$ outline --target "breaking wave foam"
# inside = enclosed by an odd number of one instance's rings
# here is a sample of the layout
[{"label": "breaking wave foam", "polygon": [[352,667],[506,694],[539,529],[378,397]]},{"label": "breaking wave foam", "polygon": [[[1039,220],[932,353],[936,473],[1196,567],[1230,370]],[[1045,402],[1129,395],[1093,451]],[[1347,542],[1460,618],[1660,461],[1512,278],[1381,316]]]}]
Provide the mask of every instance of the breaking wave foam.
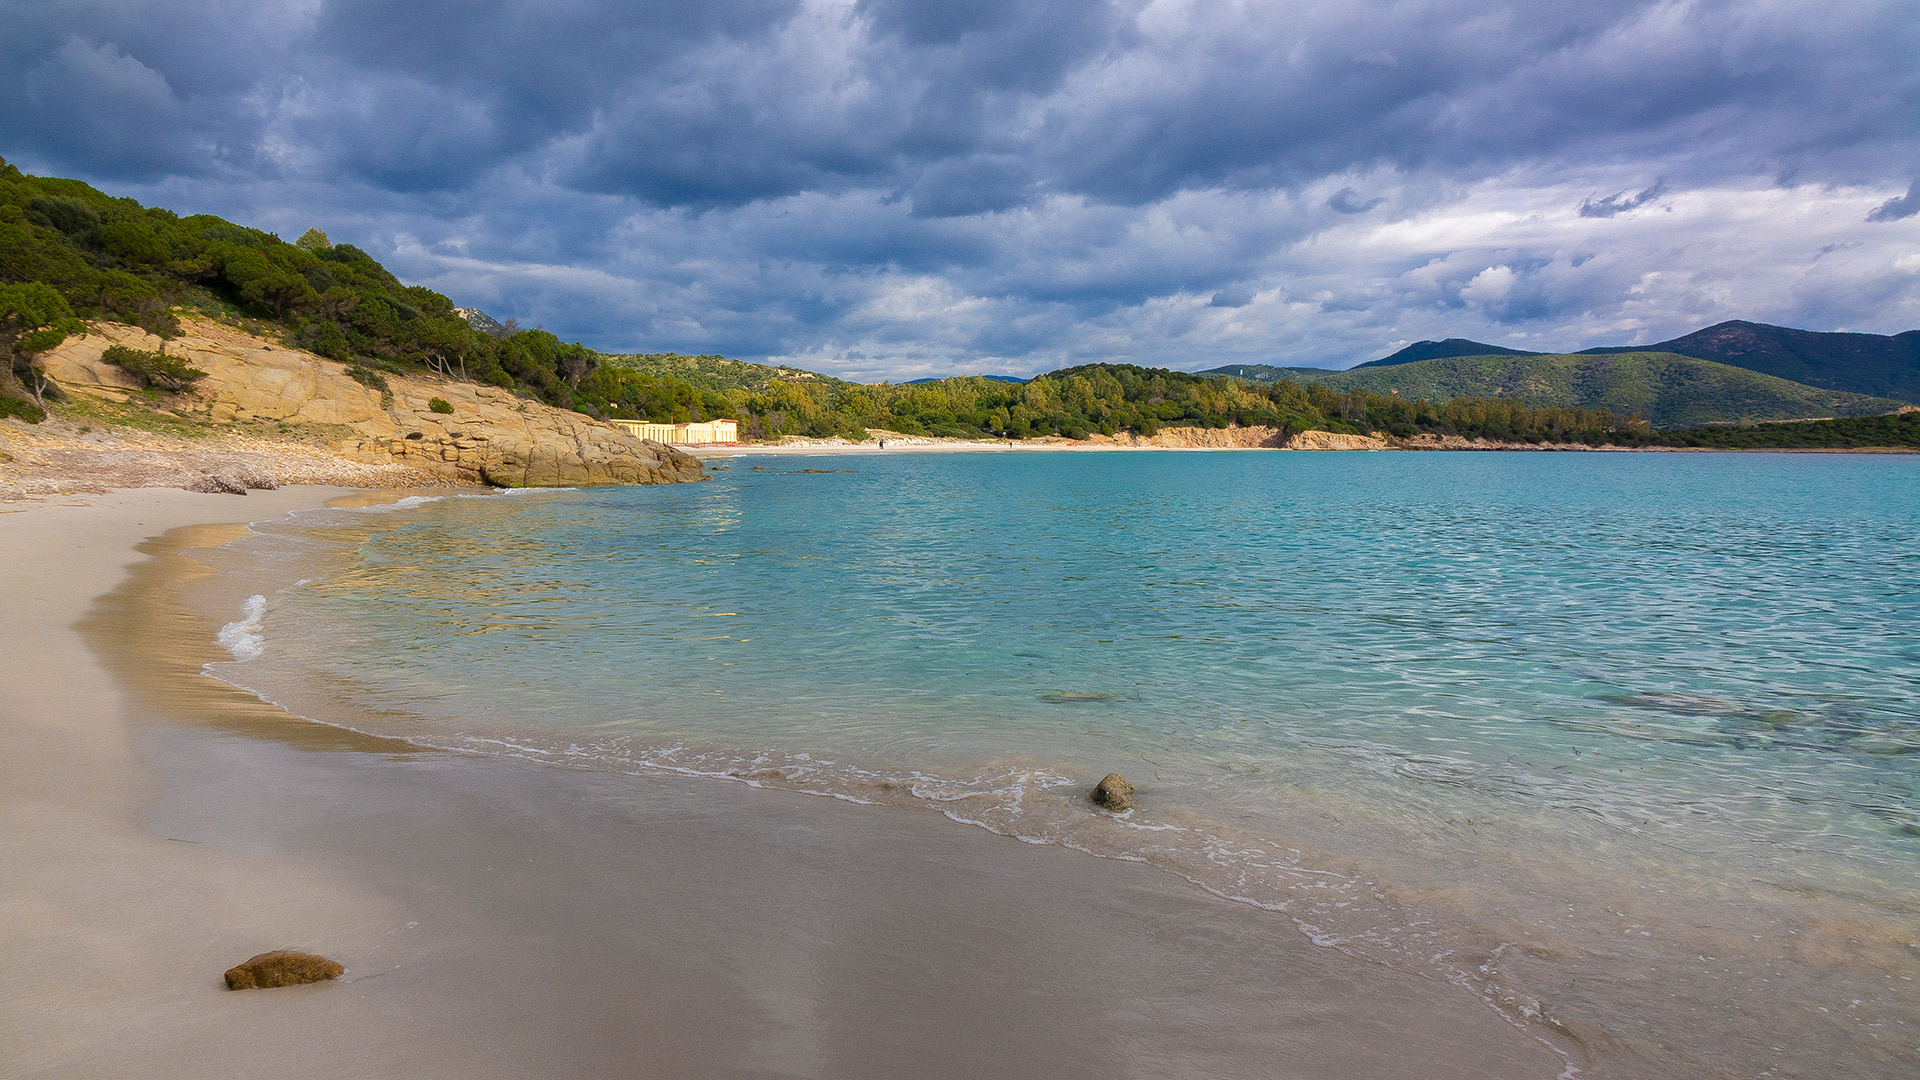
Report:
[{"label": "breaking wave foam", "polygon": [[243,615],[241,619],[225,624],[217,633],[216,640],[237,660],[245,661],[258,657],[265,648],[264,621],[268,601],[265,595],[256,594],[249,597],[242,605]]}]

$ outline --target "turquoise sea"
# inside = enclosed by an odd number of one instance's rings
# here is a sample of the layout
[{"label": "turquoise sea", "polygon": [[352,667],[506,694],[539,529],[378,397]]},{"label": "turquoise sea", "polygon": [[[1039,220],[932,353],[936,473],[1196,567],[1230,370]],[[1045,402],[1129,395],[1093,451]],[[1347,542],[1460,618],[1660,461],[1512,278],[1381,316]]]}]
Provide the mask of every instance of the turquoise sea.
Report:
[{"label": "turquoise sea", "polygon": [[[1853,1075],[1913,1075],[1920,1008],[1920,458],[1854,455],[1014,452],[731,458],[700,485],[411,500],[396,509],[320,512],[259,529],[258,544],[330,547],[339,567],[237,612],[223,639],[242,657],[213,671],[315,719],[465,750],[648,774],[670,769],[933,810],[1013,837],[1153,863],[1221,895],[1270,908],[1324,945],[1470,987],[1516,1021],[1611,1044],[1620,1060],[1744,1075],[1819,1075],[1819,1062],[1848,1061]],[[1089,806],[1083,793],[1110,770],[1140,788],[1140,809],[1118,818]]]}]

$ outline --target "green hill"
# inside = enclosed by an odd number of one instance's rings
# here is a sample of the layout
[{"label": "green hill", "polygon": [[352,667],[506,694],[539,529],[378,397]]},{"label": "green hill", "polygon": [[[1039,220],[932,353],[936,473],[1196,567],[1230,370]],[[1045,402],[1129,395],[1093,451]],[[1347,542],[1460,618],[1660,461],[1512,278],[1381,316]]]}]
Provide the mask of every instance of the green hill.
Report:
[{"label": "green hill", "polygon": [[78,180],[28,175],[0,159],[0,369],[0,411],[33,417],[41,407],[5,406],[23,393],[57,401],[59,390],[37,375],[32,359],[89,319],[126,322],[170,338],[182,311],[219,318],[353,366],[375,379],[378,368],[402,373],[422,371],[499,386],[563,407],[605,411],[617,403],[582,390],[583,380],[600,365],[597,353],[539,330],[497,335],[474,329],[446,297],[422,286],[407,286],[364,251],[311,229],[295,243],[209,215],[184,216],[105,194]]},{"label": "green hill", "polygon": [[1824,389],[1920,402],[1920,330],[1889,336],[1858,333],[1817,332],[1736,320],[1724,322],[1675,339],[1648,346],[1584,350],[1592,354],[1635,352],[1668,352],[1743,368]]},{"label": "green hill", "polygon": [[1428,360],[1475,356],[1503,355],[1508,356],[1539,356],[1544,354],[1522,350],[1516,350],[1460,338],[1451,338],[1438,341],[1426,340],[1413,343],[1384,358],[1357,365],[1363,368],[1398,366]]},{"label": "green hill", "polygon": [[1361,367],[1327,376],[1315,384],[1330,389],[1364,389],[1408,399],[1446,400],[1465,396],[1515,400],[1534,407],[1584,408],[1638,416],[1663,429],[1717,423],[1864,416],[1889,412],[1901,406],[1898,401],[1807,386],[1740,368],[1670,353],[1637,352],[1605,355],[1570,354],[1524,357],[1508,355],[1433,359],[1386,367]]},{"label": "green hill", "polygon": [[[1428,360],[1472,356],[1537,356],[1545,354],[1507,348],[1456,337],[1439,341],[1424,340],[1413,343],[1383,358],[1357,365],[1357,368],[1393,367]],[[1346,369],[1258,364],[1232,364],[1204,370],[1198,373],[1204,375],[1224,375],[1259,382],[1274,382],[1284,380],[1303,382],[1317,381],[1337,374]]]},{"label": "green hill", "polygon": [[730,390],[743,390],[753,393],[761,393],[779,383],[793,383],[838,386],[853,385],[838,378],[800,369],[747,362],[713,354],[694,356],[671,353],[650,353],[646,354],[607,354],[602,360],[609,365],[659,378],[683,381],[706,391],[723,393]]},{"label": "green hill", "polygon": [[1322,368],[1282,366],[1258,364],[1232,364],[1200,371],[1196,374],[1225,376],[1266,383],[1282,381],[1309,382],[1337,373],[1336,369]]},{"label": "green hill", "polygon": [[[365,252],[311,229],[295,243],[209,215],[186,216],[105,194],[80,181],[28,175],[0,160],[0,415],[37,421],[60,402],[61,389],[41,374],[34,360],[91,319],[130,323],[171,338],[182,314],[206,315],[349,365],[356,378],[377,386],[382,372],[425,373],[488,384],[590,415],[671,421],[735,416],[759,432],[825,435],[849,429],[846,419],[823,407],[826,383],[844,387],[839,380],[712,357],[611,358],[542,330],[513,330],[426,287],[406,285]],[[803,389],[812,382],[812,394],[740,393],[742,386],[768,391]],[[775,414],[760,421],[743,409]]]}]

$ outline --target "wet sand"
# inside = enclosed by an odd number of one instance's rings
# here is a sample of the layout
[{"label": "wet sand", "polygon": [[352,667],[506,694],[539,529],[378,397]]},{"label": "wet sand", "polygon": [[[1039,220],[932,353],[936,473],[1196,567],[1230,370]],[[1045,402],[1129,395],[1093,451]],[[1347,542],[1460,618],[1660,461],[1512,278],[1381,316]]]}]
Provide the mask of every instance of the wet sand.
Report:
[{"label": "wet sand", "polygon": [[[1463,991],[1314,947],[1281,918],[1214,898],[1150,867],[1021,844],[906,808],[864,806],[723,782],[598,773],[416,749],[298,721],[196,672],[216,652],[203,603],[223,611],[262,583],[225,579],[180,551],[238,535],[211,523],[317,505],[337,490],[287,489],[243,499],[143,490],[0,514],[0,634],[0,1057],[0,1075],[25,1077],[322,1076],[721,1076],[1556,1077],[1568,1062]],[[274,991],[226,992],[219,972],[253,953],[283,946],[317,950],[347,965],[342,981]]]}]

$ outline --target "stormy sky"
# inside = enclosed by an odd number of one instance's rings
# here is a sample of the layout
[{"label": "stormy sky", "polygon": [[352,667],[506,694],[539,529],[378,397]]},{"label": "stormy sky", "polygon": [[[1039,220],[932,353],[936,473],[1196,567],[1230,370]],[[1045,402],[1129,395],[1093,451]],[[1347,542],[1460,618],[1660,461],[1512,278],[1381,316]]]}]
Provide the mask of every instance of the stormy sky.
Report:
[{"label": "stormy sky", "polygon": [[1234,362],[1348,366],[1418,339],[1462,336],[1538,350],[1661,340],[1727,318],[1887,333],[1920,327],[1920,15],[1912,0],[1584,0],[1576,5],[1525,0],[702,0],[0,0],[0,155],[31,172],[66,175],[181,212],[212,212],[292,238],[311,225],[368,250],[408,281],[609,351],[721,352],[871,379],[965,372],[1032,372],[1106,359],[1193,369]]}]

